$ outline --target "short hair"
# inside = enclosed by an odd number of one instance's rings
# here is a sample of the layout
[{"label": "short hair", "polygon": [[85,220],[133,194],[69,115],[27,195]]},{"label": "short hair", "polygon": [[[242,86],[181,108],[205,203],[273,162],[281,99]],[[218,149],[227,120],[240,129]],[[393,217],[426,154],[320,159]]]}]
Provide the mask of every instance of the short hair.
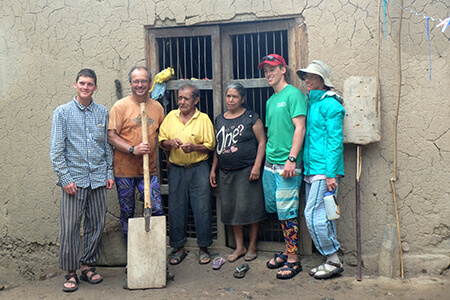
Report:
[{"label": "short hair", "polygon": [[199,98],[200,96],[200,92],[198,88],[191,84],[183,84],[179,89],[179,91],[186,90],[186,89],[190,89],[192,94],[193,99]]},{"label": "short hair", "polygon": [[237,83],[229,83],[226,88],[226,92],[227,91],[230,89],[234,89],[239,93],[243,100],[244,99],[245,99],[247,95],[247,93],[245,88],[241,83],[235,82]]},{"label": "short hair", "polygon": [[76,82],[78,82],[78,81],[81,76],[85,77],[89,77],[94,79],[95,86],[96,84],[97,86],[97,78],[96,74],[93,69],[89,69],[85,68],[87,69],[81,69],[77,74],[76,78]]},{"label": "short hair", "polygon": [[143,66],[137,66],[133,67],[130,71],[128,75],[129,82],[131,83],[131,75],[134,70],[139,69],[143,69],[147,71],[149,78],[148,78],[150,83],[152,80],[152,74],[148,68]]}]

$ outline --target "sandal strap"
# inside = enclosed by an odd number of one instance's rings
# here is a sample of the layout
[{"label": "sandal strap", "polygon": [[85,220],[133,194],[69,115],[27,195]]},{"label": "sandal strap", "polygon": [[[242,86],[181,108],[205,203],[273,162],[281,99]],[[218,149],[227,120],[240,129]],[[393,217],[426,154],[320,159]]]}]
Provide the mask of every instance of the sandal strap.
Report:
[{"label": "sandal strap", "polygon": [[331,265],[337,268],[341,268],[342,266],[342,264],[340,263],[336,263],[329,261],[327,261],[326,264]]},{"label": "sandal strap", "polygon": [[278,253],[274,254],[274,259],[276,263],[278,261],[275,259],[279,258],[285,261],[288,259],[287,255],[286,255],[282,253]]},{"label": "sandal strap", "polygon": [[91,272],[95,273],[89,277],[91,277],[95,275],[96,274],[95,270],[96,272],[96,268],[94,267],[90,267],[90,268],[83,270],[82,269],[82,273],[81,271],[82,275],[85,275],[90,272]]},{"label": "sandal strap", "polygon": [[323,271],[326,273],[332,271],[336,269],[342,268],[342,264],[334,263],[330,261],[326,261],[316,268],[317,269],[316,272]]},{"label": "sandal strap", "polygon": [[301,266],[300,261],[298,261],[293,263],[287,262],[285,263],[285,267],[286,266],[289,268],[294,269],[295,266],[300,266],[300,264]]},{"label": "sandal strap", "polygon": [[243,271],[246,271],[251,268],[249,266],[248,264],[244,264],[240,266],[242,267],[240,268],[236,267],[237,272],[239,272],[239,273]]},{"label": "sandal strap", "polygon": [[[64,277],[66,281],[66,282],[70,282],[78,284],[79,283],[79,279],[77,275],[75,274],[68,274],[64,276]],[[73,278],[76,280],[74,281],[70,280]]]}]

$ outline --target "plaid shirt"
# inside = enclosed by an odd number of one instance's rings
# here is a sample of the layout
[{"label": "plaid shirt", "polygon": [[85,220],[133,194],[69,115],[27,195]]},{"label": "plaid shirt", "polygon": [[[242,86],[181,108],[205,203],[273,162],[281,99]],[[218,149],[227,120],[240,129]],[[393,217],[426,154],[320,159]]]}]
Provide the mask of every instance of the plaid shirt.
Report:
[{"label": "plaid shirt", "polygon": [[107,137],[108,111],[104,106],[97,104],[92,101],[88,107],[83,106],[74,97],[72,101],[57,107],[54,112],[52,125],[50,147],[50,156],[52,163],[53,169],[58,177],[57,184],[63,187],[75,181],[77,187],[85,188],[90,186],[93,189],[106,185],[106,179],[114,179],[113,170],[113,154],[111,145],[107,141]]}]

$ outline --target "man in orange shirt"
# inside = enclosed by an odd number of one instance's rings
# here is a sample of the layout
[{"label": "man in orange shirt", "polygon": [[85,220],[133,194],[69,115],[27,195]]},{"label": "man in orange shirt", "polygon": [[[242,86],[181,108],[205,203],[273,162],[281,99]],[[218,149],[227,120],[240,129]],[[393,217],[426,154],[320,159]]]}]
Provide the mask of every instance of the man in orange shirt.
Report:
[{"label": "man in orange shirt", "polygon": [[[150,186],[151,197],[152,215],[162,215],[162,210],[160,188],[156,167],[156,137],[158,129],[164,118],[164,110],[160,103],[148,97],[152,80],[150,71],[145,67],[133,67],[129,74],[129,79],[132,95],[126,97],[116,102],[111,110],[108,128],[108,140],[110,144],[114,146],[114,168],[118,195],[121,212],[120,219],[122,232],[126,242],[128,234],[128,219],[134,217],[135,205],[135,189],[137,188],[143,197],[144,190],[143,167],[143,154],[149,154],[149,164],[151,188]],[[140,103],[146,103],[146,107],[148,132],[148,143],[142,143],[142,135]]]}]

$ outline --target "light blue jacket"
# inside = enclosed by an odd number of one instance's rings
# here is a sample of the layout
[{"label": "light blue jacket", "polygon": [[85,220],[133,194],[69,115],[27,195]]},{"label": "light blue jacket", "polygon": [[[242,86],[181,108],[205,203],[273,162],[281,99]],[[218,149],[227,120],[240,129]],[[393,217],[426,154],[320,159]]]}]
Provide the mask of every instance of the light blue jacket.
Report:
[{"label": "light blue jacket", "polygon": [[304,165],[304,175],[326,175],[326,177],[333,178],[337,175],[344,176],[343,143],[343,122],[345,114],[345,110],[342,105],[343,99],[335,93],[331,91],[317,90],[311,90],[308,96],[308,107],[306,125],[306,131],[304,145],[303,161]]}]

